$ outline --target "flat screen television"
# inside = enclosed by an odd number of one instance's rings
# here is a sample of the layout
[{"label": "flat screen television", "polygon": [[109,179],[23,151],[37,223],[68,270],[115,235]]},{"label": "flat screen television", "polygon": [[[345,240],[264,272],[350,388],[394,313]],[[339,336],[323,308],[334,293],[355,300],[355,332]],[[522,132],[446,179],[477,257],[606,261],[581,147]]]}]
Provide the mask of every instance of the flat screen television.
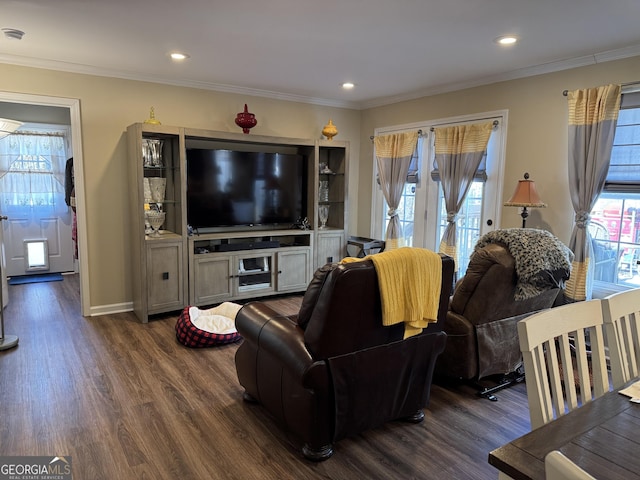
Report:
[{"label": "flat screen television", "polygon": [[187,148],[187,222],[192,228],[202,231],[218,231],[223,228],[240,227],[288,228],[306,214],[306,160],[303,155],[200,148]]}]

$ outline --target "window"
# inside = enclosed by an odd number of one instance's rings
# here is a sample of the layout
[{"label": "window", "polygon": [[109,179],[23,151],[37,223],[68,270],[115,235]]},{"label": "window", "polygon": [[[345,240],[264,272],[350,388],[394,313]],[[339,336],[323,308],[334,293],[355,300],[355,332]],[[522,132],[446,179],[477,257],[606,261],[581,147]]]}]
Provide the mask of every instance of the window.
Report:
[{"label": "window", "polygon": [[5,212],[9,209],[13,213],[36,207],[41,208],[65,210],[64,195],[65,168],[67,157],[67,143],[66,130],[60,127],[29,124],[23,126],[14,134],[0,140],[0,170],[2,174],[0,181],[0,203]]},{"label": "window", "polygon": [[592,261],[594,264],[594,297],[599,297],[626,288],[640,287],[640,91],[627,93],[623,94],[612,151],[610,164],[604,189],[592,210],[589,230],[592,237]]},{"label": "window", "polygon": [[[407,176],[407,180],[397,210],[402,230],[404,234],[406,246],[414,246],[414,241],[415,212],[417,185],[419,178],[419,157],[418,153],[421,149],[423,139],[419,139],[417,147],[411,162]],[[389,222],[389,218],[385,211],[384,226],[385,233]],[[383,234],[380,238],[384,238]],[[385,201],[385,206],[388,207]]]},{"label": "window", "polygon": [[[424,131],[418,142],[416,166],[417,175],[409,174],[398,210],[399,217],[405,236],[405,243],[412,246],[426,248],[437,251],[446,225],[446,213],[438,175],[433,169],[434,150],[433,146],[434,138],[432,127],[454,125],[464,123],[477,123],[489,120],[495,120],[496,126],[490,138],[486,156],[481,169],[472,186],[458,215],[457,231],[458,245],[458,279],[465,273],[471,253],[480,236],[499,226],[500,222],[501,206],[499,202],[502,192],[502,176],[506,138],[507,111],[487,113],[481,116],[467,116],[380,130],[376,130],[376,135],[394,133],[414,128]],[[387,206],[378,183],[374,181],[371,237],[383,239],[388,221]]]},{"label": "window", "polygon": [[[416,199],[416,184],[407,183],[401,196],[401,199],[397,211],[405,239],[405,246],[414,246],[415,209]],[[385,213],[384,226],[384,231],[386,231],[389,222],[389,218]],[[383,238],[384,234],[380,237]]]},{"label": "window", "polygon": [[[458,260],[460,264],[458,272],[458,278],[462,277],[466,271],[471,255],[476,244],[480,237],[482,230],[482,211],[485,182],[481,180],[476,180],[472,184],[458,215],[457,233],[458,253]],[[438,238],[442,238],[446,227],[446,212],[443,192],[441,188],[439,190],[440,220]]]}]

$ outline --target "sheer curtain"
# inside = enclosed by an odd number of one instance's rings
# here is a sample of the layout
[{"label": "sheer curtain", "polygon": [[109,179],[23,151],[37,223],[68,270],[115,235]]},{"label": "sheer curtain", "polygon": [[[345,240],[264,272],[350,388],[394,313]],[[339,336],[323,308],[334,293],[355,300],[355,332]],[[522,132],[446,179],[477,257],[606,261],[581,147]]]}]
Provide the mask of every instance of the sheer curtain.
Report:
[{"label": "sheer curtain", "polygon": [[440,243],[439,251],[454,258],[456,271],[458,270],[456,221],[458,213],[473,181],[476,172],[486,152],[488,142],[493,126],[492,121],[480,124],[472,124],[447,127],[435,128],[435,160],[440,177],[447,214],[447,225]]},{"label": "sheer curtain", "polygon": [[568,143],[568,162],[570,195],[575,214],[575,221],[569,245],[575,255],[570,278],[567,284],[565,294],[569,301],[581,301],[591,298],[592,290],[592,275],[589,268],[589,260],[591,249],[591,237],[588,230],[591,211],[604,186],[610,162],[612,148],[620,106],[621,85],[607,85],[599,87],[567,92],[569,108]]},{"label": "sheer curtain", "polygon": [[68,211],[64,198],[65,167],[67,158],[66,141],[64,135],[57,132],[17,132],[0,140],[0,210],[4,215],[20,214],[34,207],[53,214]]},{"label": "sheer curtain", "polygon": [[385,249],[389,250],[404,246],[404,238],[397,211],[413,155],[417,145],[418,131],[401,133],[374,137],[375,152],[382,193],[389,207],[388,215],[389,219],[385,237]]}]

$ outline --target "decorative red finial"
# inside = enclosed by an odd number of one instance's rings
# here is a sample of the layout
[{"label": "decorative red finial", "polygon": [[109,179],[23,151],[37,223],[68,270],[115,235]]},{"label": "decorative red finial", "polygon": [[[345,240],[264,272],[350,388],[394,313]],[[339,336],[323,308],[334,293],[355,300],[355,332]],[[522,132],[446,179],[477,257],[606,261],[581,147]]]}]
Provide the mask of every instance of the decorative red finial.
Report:
[{"label": "decorative red finial", "polygon": [[247,103],[244,106],[244,112],[238,113],[235,119],[235,124],[243,129],[243,133],[248,134],[253,127],[258,123],[253,113],[248,112]]}]

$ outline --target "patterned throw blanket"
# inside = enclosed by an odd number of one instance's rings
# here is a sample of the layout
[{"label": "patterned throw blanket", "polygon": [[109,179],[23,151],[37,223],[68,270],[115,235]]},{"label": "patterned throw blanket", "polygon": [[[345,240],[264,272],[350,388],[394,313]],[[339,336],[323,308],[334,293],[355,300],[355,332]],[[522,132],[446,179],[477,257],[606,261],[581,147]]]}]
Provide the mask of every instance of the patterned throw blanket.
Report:
[{"label": "patterned throw blanket", "polygon": [[572,251],[554,235],[545,230],[521,228],[512,228],[492,231],[481,237],[473,250],[477,250],[491,243],[504,244],[514,258],[517,277],[515,300],[523,300],[534,297],[546,290],[557,287],[556,275],[559,270],[567,273],[565,280],[568,279],[574,255]]}]

